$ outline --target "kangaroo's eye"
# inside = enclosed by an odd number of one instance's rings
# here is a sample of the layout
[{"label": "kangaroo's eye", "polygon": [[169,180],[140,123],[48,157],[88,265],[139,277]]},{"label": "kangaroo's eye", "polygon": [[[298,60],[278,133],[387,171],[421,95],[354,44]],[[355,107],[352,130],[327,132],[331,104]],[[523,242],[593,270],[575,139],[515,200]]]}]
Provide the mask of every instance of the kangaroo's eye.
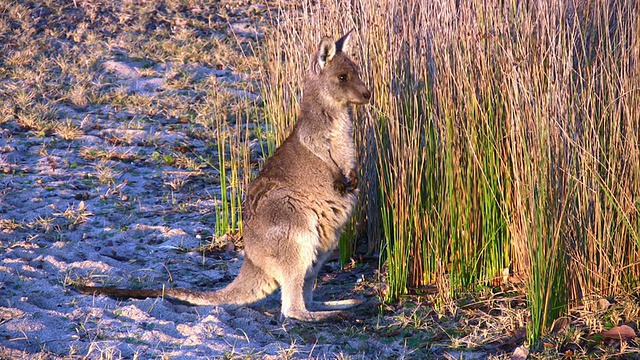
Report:
[{"label": "kangaroo's eye", "polygon": [[345,74],[343,74],[339,76],[339,80],[342,82],[346,81],[347,79],[347,75]]}]

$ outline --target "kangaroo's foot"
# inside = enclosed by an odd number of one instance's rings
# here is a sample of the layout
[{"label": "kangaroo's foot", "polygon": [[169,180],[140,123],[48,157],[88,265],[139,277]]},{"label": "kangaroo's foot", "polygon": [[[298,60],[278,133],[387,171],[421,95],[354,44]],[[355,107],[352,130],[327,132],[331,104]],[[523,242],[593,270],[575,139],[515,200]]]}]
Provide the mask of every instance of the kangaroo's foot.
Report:
[{"label": "kangaroo's foot", "polygon": [[314,301],[306,304],[308,309],[312,311],[322,311],[341,310],[345,310],[359,305],[364,301],[356,299],[347,299],[345,300],[341,300],[320,302]]},{"label": "kangaroo's foot", "polygon": [[289,277],[281,286],[282,304],[282,313],[280,319],[283,320],[287,318],[310,322],[317,322],[337,320],[343,319],[347,317],[347,313],[341,311],[342,307],[333,308],[325,306],[324,302],[320,304],[318,311],[309,311],[316,310],[309,307],[313,302],[312,295],[313,279],[315,279],[315,272],[311,275],[305,278],[304,274],[308,271],[304,268],[299,271],[293,272],[293,276]]},{"label": "kangaroo's foot", "polygon": [[294,319],[307,322],[317,322],[336,321],[343,320],[349,317],[349,314],[346,312],[337,310],[335,311],[318,311],[296,310],[289,310],[286,315],[284,314],[280,314],[280,321],[283,322],[287,319]]}]

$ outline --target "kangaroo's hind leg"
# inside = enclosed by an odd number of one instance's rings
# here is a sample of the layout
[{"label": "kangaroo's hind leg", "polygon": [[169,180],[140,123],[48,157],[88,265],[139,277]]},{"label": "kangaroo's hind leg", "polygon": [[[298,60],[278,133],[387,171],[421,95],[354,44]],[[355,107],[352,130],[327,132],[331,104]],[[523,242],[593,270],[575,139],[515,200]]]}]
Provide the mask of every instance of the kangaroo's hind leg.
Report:
[{"label": "kangaroo's hind leg", "polygon": [[[325,321],[343,317],[344,313],[337,311],[310,311],[307,307],[307,302],[311,297],[311,292],[313,288],[313,282],[320,266],[316,262],[316,247],[319,241],[317,233],[307,229],[306,231],[293,232],[290,239],[292,247],[291,251],[299,256],[290,257],[287,261],[280,264],[281,275],[279,281],[281,286],[282,298],[282,316],[285,318],[291,318],[306,321]],[[315,262],[317,266],[313,266]]]},{"label": "kangaroo's hind leg", "polygon": [[315,311],[309,311],[305,303],[303,294],[304,282],[304,274],[300,274],[300,275],[288,278],[281,284],[282,296],[282,318],[291,318],[306,321],[323,321],[332,320],[345,317],[345,313],[339,310]]},{"label": "kangaroo's hind leg", "polygon": [[351,308],[362,303],[362,301],[355,299],[350,299],[330,301],[313,301],[313,291],[315,287],[317,276],[329,253],[326,254],[320,254],[316,263],[313,267],[313,271],[306,276],[303,291],[306,308],[312,311],[322,311],[343,310]]}]

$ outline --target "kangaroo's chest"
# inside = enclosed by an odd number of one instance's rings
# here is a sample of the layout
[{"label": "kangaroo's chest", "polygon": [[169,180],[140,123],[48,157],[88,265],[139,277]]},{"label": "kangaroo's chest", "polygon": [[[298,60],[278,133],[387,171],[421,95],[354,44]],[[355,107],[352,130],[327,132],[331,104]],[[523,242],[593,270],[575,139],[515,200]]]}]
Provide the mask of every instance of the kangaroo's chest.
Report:
[{"label": "kangaroo's chest", "polygon": [[352,133],[352,126],[348,114],[344,114],[339,118],[335,119],[335,125],[329,135],[329,139],[332,157],[338,166],[342,169],[344,174],[348,174],[351,170],[355,169],[356,163],[356,154],[355,145]]}]

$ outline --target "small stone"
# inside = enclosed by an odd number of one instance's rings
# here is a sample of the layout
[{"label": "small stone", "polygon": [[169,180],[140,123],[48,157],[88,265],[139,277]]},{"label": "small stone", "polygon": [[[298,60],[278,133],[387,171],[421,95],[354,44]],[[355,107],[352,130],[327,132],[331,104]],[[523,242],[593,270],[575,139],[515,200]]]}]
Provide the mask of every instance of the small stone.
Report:
[{"label": "small stone", "polygon": [[80,128],[85,132],[87,132],[95,129],[96,127],[95,123],[91,117],[87,116],[81,121]]},{"label": "small stone", "polygon": [[633,339],[637,336],[634,329],[627,325],[620,325],[602,333],[602,336],[609,339],[620,340],[628,341]]},{"label": "small stone", "polygon": [[571,323],[571,319],[569,317],[565,316],[566,317],[561,317],[557,319],[554,321],[551,329],[552,333],[555,333],[564,334],[569,327]]},{"label": "small stone", "polygon": [[511,360],[526,360],[528,356],[529,352],[528,348],[524,346],[520,346],[515,349],[515,350],[511,358]]},{"label": "small stone", "polygon": [[604,311],[608,309],[611,305],[611,303],[605,298],[601,298],[603,299],[598,300],[597,305],[597,309],[600,311]]}]

